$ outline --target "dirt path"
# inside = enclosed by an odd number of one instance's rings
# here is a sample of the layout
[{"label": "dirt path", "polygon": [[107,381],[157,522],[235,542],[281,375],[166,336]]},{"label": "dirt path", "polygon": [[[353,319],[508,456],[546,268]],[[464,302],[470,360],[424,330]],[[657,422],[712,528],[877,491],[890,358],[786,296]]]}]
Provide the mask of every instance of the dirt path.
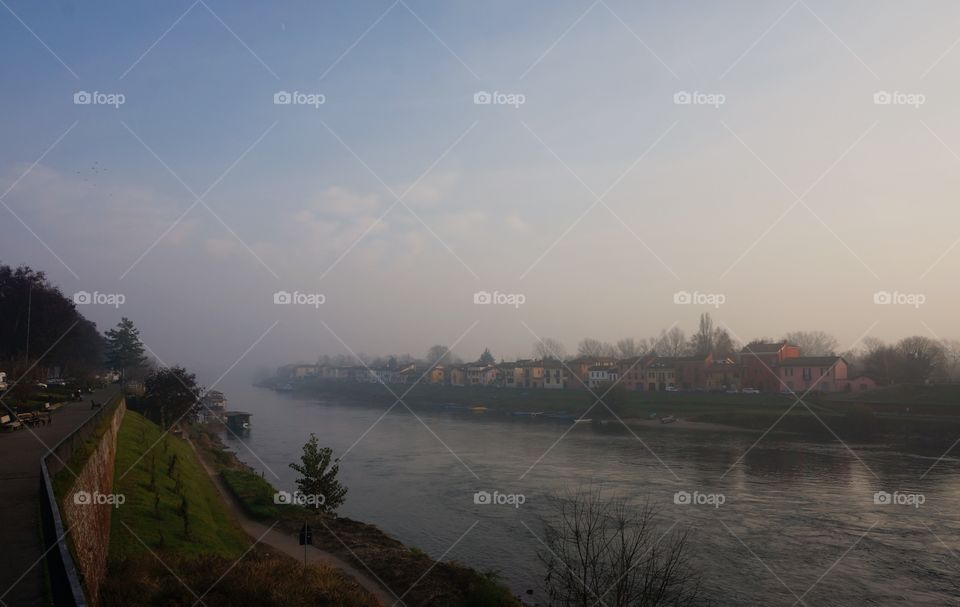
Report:
[{"label": "dirt path", "polygon": [[[300,561],[304,559],[304,547],[300,545],[297,537],[263,524],[249,517],[224,483],[222,479],[209,465],[199,452],[193,442],[188,440],[198,459],[245,532],[255,539],[260,538],[260,542],[270,546]],[[369,573],[362,571],[335,555],[314,546],[307,546],[307,562],[312,564],[321,563],[340,570],[374,595],[382,605],[389,606],[398,602],[397,596],[379,582]]]}]

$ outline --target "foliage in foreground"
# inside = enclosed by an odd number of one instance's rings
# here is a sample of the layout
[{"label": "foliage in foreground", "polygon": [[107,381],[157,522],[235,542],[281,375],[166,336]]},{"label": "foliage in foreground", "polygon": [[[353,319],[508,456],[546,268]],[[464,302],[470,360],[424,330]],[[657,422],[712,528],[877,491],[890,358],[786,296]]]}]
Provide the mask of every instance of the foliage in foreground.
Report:
[{"label": "foliage in foreground", "polygon": [[248,605],[262,607],[302,607],[312,606],[374,607],[380,603],[359,585],[336,570],[322,564],[312,565],[305,570],[302,565],[286,557],[253,551],[233,567],[235,560],[213,555],[163,559],[173,573],[150,554],[133,557],[111,564],[110,575],[101,595],[105,606],[172,605],[195,605],[200,597],[207,607]]},{"label": "foliage in foreground", "polygon": [[309,500],[308,507],[327,513],[335,514],[338,507],[343,504],[347,490],[336,478],[340,467],[335,460],[331,466],[332,449],[328,447],[320,448],[315,434],[311,433],[308,441],[304,445],[300,464],[292,463],[288,466],[299,473],[296,483],[301,494],[305,496],[323,498]]},{"label": "foliage in foreground", "polygon": [[553,512],[544,518],[545,548],[538,555],[546,570],[544,586],[551,605],[568,607],[601,604],[614,607],[654,606],[691,607],[704,604],[698,575],[688,561],[687,533],[662,531],[656,523],[656,510],[648,504],[635,509],[620,497],[607,498],[600,489],[589,487],[552,497]]}]

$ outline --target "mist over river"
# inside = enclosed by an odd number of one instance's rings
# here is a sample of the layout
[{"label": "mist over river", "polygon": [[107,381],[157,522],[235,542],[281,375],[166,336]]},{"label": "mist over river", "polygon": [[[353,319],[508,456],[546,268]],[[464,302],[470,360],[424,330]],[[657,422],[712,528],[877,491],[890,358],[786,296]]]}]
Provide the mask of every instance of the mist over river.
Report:
[{"label": "mist over river", "polygon": [[[757,442],[760,433],[699,431],[670,427],[606,433],[582,423],[557,442],[569,427],[566,423],[414,407],[416,417],[399,404],[384,416],[387,406],[301,398],[254,387],[238,376],[217,386],[228,396],[228,409],[252,412],[252,431],[242,442],[226,435],[226,444],[279,489],[293,490],[295,472],[289,468],[312,431],[337,457],[349,449],[341,464],[341,479],[349,491],[340,515],[375,524],[391,535],[438,558],[458,560],[480,570],[496,570],[517,594],[538,587],[542,569],[537,557],[548,494],[594,482],[639,504],[648,500],[658,505],[660,528],[691,529],[691,561],[703,573],[706,592],[721,604],[805,605],[960,605],[960,462],[956,458],[904,453],[888,446],[809,442],[772,433]],[[476,491],[523,496],[523,504],[475,504]],[[675,504],[676,492],[686,492],[713,503]],[[912,503],[875,503],[879,490],[896,496],[888,500]]]}]

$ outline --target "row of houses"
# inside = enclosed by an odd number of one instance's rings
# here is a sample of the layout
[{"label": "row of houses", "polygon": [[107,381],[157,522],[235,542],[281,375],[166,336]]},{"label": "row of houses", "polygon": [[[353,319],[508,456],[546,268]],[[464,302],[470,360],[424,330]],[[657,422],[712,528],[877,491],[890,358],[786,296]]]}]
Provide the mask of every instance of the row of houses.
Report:
[{"label": "row of houses", "polygon": [[633,358],[581,357],[566,361],[523,359],[511,362],[489,363],[478,362],[454,365],[439,364],[427,367],[412,364],[398,368],[371,368],[363,366],[289,365],[280,369],[278,375],[290,380],[317,379],[359,382],[409,384],[417,382],[440,385],[540,389],[594,389],[615,382],[632,391],[756,391],[768,393],[817,391],[822,392],[858,392],[876,387],[874,380],[864,376],[850,377],[848,362],[841,356],[801,356],[800,347],[784,342],[754,343],[733,356],[714,359],[713,355],[678,357],[663,357],[652,354]]}]

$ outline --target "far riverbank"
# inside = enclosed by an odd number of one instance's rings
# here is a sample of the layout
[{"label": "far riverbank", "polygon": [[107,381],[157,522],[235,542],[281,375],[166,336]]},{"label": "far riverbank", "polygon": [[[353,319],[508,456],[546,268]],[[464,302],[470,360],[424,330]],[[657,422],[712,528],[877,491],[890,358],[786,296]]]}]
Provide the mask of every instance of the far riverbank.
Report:
[{"label": "far riverbank", "polygon": [[[293,393],[302,398],[337,398],[370,405],[393,405],[400,396],[405,404],[415,408],[436,408],[475,414],[520,417],[533,413],[543,414],[529,419],[570,423],[575,419],[585,418],[612,431],[626,431],[616,418],[620,418],[631,428],[659,428],[741,432],[746,431],[801,435],[805,440],[867,442],[887,442],[925,451],[951,445],[960,433],[960,417],[956,407],[943,404],[858,402],[847,396],[809,394],[800,402],[794,397],[778,394],[735,394],[700,392],[621,392],[617,395],[603,398],[616,417],[587,390],[548,390],[418,384],[414,386],[313,380],[303,380],[293,385]],[[269,380],[259,385],[274,389],[284,382],[280,380]],[[678,423],[661,424],[659,418],[669,416],[679,419]],[[881,399],[885,392],[879,389],[871,398]],[[950,402],[949,394],[944,393],[945,402]]]}]

